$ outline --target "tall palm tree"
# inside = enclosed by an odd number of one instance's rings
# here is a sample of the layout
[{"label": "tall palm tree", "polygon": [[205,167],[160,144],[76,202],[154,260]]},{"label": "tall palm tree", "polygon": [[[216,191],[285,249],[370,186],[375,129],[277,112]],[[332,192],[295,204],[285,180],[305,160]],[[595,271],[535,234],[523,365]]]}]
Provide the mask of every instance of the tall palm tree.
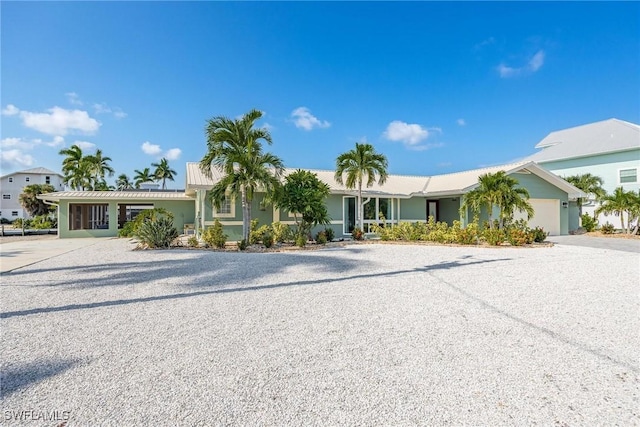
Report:
[{"label": "tall palm tree", "polygon": [[487,173],[479,176],[477,187],[465,194],[461,210],[463,210],[469,207],[477,214],[483,207],[487,210],[490,228],[493,228],[493,208],[498,206],[499,212],[499,226],[501,229],[505,222],[513,218],[513,214],[515,210],[521,211],[526,213],[529,219],[534,215],[533,208],[528,201],[529,195],[527,190],[517,186],[518,182],[515,178],[508,176],[505,171],[499,171],[495,173]]},{"label": "tall palm tree", "polygon": [[54,211],[55,209],[53,206],[45,204],[43,201],[37,198],[38,195],[48,193],[55,192],[55,188],[49,184],[33,184],[24,187],[21,194],[19,196],[19,202],[24,209],[32,216],[45,215]]},{"label": "tall palm tree", "polygon": [[153,173],[151,173],[150,168],[146,167],[142,171],[138,170],[134,170],[135,173],[133,179],[135,188],[140,188],[140,185],[147,182],[155,182],[155,177]]},{"label": "tall palm tree", "polygon": [[245,241],[249,242],[249,237],[251,217],[251,203],[255,192],[259,189],[269,195],[274,194],[280,183],[279,179],[283,175],[284,167],[282,160],[273,154],[263,152],[261,140],[271,144],[272,140],[270,133],[267,129],[254,127],[256,121],[262,117],[262,112],[253,109],[238,119],[232,119],[222,116],[218,116],[208,120],[206,129],[207,139],[207,152],[200,162],[200,168],[206,176],[212,177],[212,168],[216,168],[224,174],[221,180],[216,183],[209,194],[210,199],[216,208],[220,208],[222,201],[228,196],[240,196],[243,214],[243,237]]},{"label": "tall palm tree", "polygon": [[159,163],[152,163],[151,167],[155,167],[154,175],[155,179],[162,182],[162,189],[166,189],[166,180],[174,181],[174,175],[177,175],[177,172],[175,170],[171,169],[166,158],[162,158]]},{"label": "tall palm tree", "polygon": [[[632,221],[638,212],[640,212],[640,198],[634,191],[625,191],[621,185],[615,189],[613,194],[608,194],[600,198],[601,205],[595,210],[596,216],[603,212],[605,215],[614,214],[620,217],[622,230],[628,234],[632,232],[631,226]],[[627,214],[628,216],[627,226],[625,227],[624,215]]]},{"label": "tall palm tree", "polygon": [[[377,153],[372,145],[367,143],[356,143],[355,149],[346,152],[339,155],[336,160],[336,170],[334,178],[338,183],[343,184],[349,189],[358,188],[358,225],[361,230],[364,230],[364,214],[362,199],[362,187],[366,179],[366,186],[371,187],[377,180],[380,185],[384,184],[388,176],[387,170],[388,166],[387,158],[383,154]],[[346,180],[342,177],[346,173]]]},{"label": "tall palm tree", "polygon": [[[601,177],[588,173],[574,175],[563,178],[568,182],[589,195],[593,195],[596,201],[602,197],[605,196],[606,192],[602,186],[604,182]],[[580,218],[582,215],[582,205],[589,200],[588,196],[587,199],[579,198],[577,200]]]},{"label": "tall palm tree", "polygon": [[114,174],[114,169],[108,163],[113,160],[107,156],[103,156],[102,150],[97,149],[95,154],[84,157],[84,159],[88,164],[88,168],[90,172],[94,187],[107,176],[112,177]]},{"label": "tall palm tree", "polygon": [[60,150],[59,154],[65,156],[62,163],[62,170],[64,177],[63,182],[68,185],[74,190],[84,190],[91,187],[91,177],[89,169],[81,148],[77,145],[73,145],[69,148]]},{"label": "tall palm tree", "polygon": [[117,179],[116,182],[116,189],[120,191],[125,190],[133,189],[134,185],[126,174],[120,174]]}]

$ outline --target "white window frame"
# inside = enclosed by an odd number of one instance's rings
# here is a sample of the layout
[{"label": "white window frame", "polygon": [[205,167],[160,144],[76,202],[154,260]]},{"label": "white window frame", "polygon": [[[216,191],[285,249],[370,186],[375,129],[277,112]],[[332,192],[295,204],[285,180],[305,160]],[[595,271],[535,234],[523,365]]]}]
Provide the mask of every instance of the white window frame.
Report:
[{"label": "white window frame", "polygon": [[234,218],[235,216],[235,206],[236,204],[235,197],[227,198],[225,196],[225,201],[229,201],[230,207],[230,212],[228,213],[218,213],[216,209],[214,205],[213,209],[213,214],[214,218]]},{"label": "white window frame", "polygon": [[9,194],[3,194],[2,197],[3,200],[11,200],[11,195]]},{"label": "white window frame", "polygon": [[30,182],[30,177],[26,176],[28,177],[25,178],[26,182]]},{"label": "white window frame", "polygon": [[49,176],[45,176],[45,184],[51,184],[51,177]]},{"label": "white window frame", "polygon": [[9,183],[12,183],[13,181],[13,177],[9,177],[8,180]]},{"label": "white window frame", "polygon": [[18,211],[12,211],[11,214],[12,217],[17,217],[18,215]]},{"label": "white window frame", "polygon": [[[618,181],[618,184],[622,185],[629,184],[636,184],[639,182],[638,179],[638,168],[633,167],[629,167],[627,168],[622,168],[618,169],[617,177]],[[636,174],[636,178],[635,181],[629,182],[622,182],[621,179],[621,172],[624,171],[628,171],[631,170],[635,170]]]}]

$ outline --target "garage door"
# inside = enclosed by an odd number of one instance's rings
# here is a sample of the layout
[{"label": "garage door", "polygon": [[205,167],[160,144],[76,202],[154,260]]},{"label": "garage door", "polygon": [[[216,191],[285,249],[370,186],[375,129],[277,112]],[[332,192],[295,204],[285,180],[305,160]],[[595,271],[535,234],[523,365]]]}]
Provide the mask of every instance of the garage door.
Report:
[{"label": "garage door", "polygon": [[[533,228],[538,226],[541,227],[551,235],[560,235],[560,201],[556,199],[528,199],[534,210],[534,216],[529,221],[529,226]],[[514,219],[526,218],[526,214],[519,212],[515,212]]]}]

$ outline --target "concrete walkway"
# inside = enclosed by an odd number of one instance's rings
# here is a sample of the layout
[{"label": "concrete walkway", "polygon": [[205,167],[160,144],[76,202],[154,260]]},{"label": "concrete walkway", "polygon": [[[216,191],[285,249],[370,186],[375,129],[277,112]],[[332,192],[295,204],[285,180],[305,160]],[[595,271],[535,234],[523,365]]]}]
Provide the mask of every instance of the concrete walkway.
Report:
[{"label": "concrete walkway", "polygon": [[5,274],[20,268],[73,251],[104,241],[110,238],[91,238],[61,239],[56,238],[52,239],[38,240],[5,241],[0,244],[0,273]]},{"label": "concrete walkway", "polygon": [[640,240],[636,239],[632,239],[605,237],[598,237],[583,235],[567,235],[565,236],[551,236],[547,238],[547,240],[556,244],[561,245],[579,246],[622,251],[640,253]]}]

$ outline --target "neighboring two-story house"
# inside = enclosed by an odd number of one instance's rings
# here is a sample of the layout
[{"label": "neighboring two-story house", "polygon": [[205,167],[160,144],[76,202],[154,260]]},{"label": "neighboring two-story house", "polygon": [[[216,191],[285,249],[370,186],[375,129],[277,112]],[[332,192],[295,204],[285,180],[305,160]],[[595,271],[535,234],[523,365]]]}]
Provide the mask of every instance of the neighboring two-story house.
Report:
[{"label": "neighboring two-story house", "polygon": [[[604,181],[603,188],[610,194],[618,187],[637,192],[640,188],[640,125],[616,119],[606,120],[552,132],[535,146],[541,150],[524,161],[533,161],[557,175],[563,177],[588,173],[601,177]],[[619,218],[613,215],[605,216],[601,214],[599,218],[600,225],[609,222],[617,228],[621,227]],[[583,206],[583,212],[593,215],[598,204],[593,197]],[[569,230],[578,229],[578,223],[569,223]]]},{"label": "neighboring two-story house", "polygon": [[63,176],[51,170],[40,167],[11,173],[0,178],[0,191],[1,195],[0,204],[0,218],[4,218],[12,221],[19,218],[29,218],[28,214],[22,207],[19,201],[19,196],[23,191],[23,187],[34,184],[51,184],[56,191],[60,191],[64,190]]}]

